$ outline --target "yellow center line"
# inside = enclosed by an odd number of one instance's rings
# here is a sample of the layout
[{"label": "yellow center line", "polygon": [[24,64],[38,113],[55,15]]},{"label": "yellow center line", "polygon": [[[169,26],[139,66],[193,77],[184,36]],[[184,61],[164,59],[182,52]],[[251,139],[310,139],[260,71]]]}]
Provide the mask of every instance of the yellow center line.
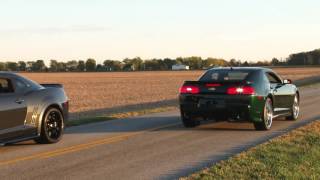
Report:
[{"label": "yellow center line", "polygon": [[56,150],[29,155],[29,156],[20,157],[13,159],[4,161],[0,161],[0,166],[12,164],[17,163],[23,161],[38,159],[42,159],[49,158],[74,152],[82,151],[83,150],[88,149],[101,145],[109,144],[126,140],[134,136],[148,132],[175,126],[182,124],[180,123],[174,123],[176,124],[171,124],[159,127],[149,129],[141,131],[122,134],[122,135],[105,138],[100,139],[87,143],[70,146],[65,148],[61,148]]}]

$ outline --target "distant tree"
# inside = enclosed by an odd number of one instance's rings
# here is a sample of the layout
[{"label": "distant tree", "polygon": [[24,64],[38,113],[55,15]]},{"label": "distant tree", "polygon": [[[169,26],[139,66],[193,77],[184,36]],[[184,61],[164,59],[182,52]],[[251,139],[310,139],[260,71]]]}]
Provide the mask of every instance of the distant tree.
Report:
[{"label": "distant tree", "polygon": [[37,60],[37,61],[32,63],[32,68],[31,66],[32,71],[41,72],[45,71],[46,70],[46,66],[43,60]]},{"label": "distant tree", "polygon": [[18,62],[18,67],[19,71],[26,71],[26,65],[27,67],[26,62],[22,61],[21,61]]},{"label": "distant tree", "polygon": [[190,69],[201,69],[203,64],[203,61],[201,57],[193,56],[191,57],[180,57],[176,58],[177,65],[178,64],[182,64],[186,65],[190,67]]},{"label": "distant tree", "polygon": [[58,62],[57,60],[50,60],[50,66],[49,70],[52,72],[56,72],[59,71]]},{"label": "distant tree", "polygon": [[28,61],[26,64],[28,65],[26,67],[27,71],[33,71],[32,67],[33,69],[33,64],[36,62],[33,61]]},{"label": "distant tree", "polygon": [[184,60],[183,64],[187,65],[191,68],[189,69],[202,69],[202,59],[201,57],[194,56],[190,57],[184,58],[183,62]]},{"label": "distant tree", "polygon": [[133,70],[131,71],[143,70],[143,60],[139,57],[138,57],[131,59],[127,58],[123,60],[124,64],[125,64],[124,67],[125,70]]},{"label": "distant tree", "polygon": [[99,63],[96,67],[96,71],[101,72],[107,71],[106,70],[106,69],[104,65],[100,64]]},{"label": "distant tree", "polygon": [[203,62],[203,67],[206,68],[218,66],[228,66],[228,62],[226,60],[222,59],[212,58],[210,57],[206,59]]},{"label": "distant tree", "polygon": [[236,59],[232,59],[229,61],[229,65],[232,66],[238,66],[238,61],[237,63]]},{"label": "distant tree", "polygon": [[66,64],[66,71],[73,72],[78,71],[78,62],[75,60],[71,60],[73,61],[68,61]]},{"label": "distant tree", "polygon": [[165,63],[166,70],[172,69],[172,66],[178,63],[177,62],[177,61],[173,59],[167,58],[166,57],[163,61],[164,65]]},{"label": "distant tree", "polygon": [[19,70],[18,65],[18,63],[14,62],[7,62],[7,66],[6,66],[8,71],[18,71]]},{"label": "distant tree", "polygon": [[153,59],[151,60],[145,60],[144,63],[144,70],[160,70],[161,68],[161,60]]},{"label": "distant tree", "polygon": [[249,61],[245,61],[242,65],[242,66],[247,67],[251,65],[247,62]]},{"label": "distant tree", "polygon": [[93,59],[88,59],[86,62],[86,70],[90,72],[96,71],[96,61]]},{"label": "distant tree", "polygon": [[288,64],[291,65],[306,65],[307,63],[306,59],[307,61],[306,53],[298,53],[296,54],[291,54],[288,59]]},{"label": "distant tree", "polygon": [[271,65],[276,66],[280,64],[280,62],[277,58],[273,58],[271,61]]},{"label": "distant tree", "polygon": [[5,71],[6,69],[6,63],[0,62],[0,71]]},{"label": "distant tree", "polygon": [[120,71],[121,69],[122,64],[121,63],[120,61],[109,60],[105,60],[103,63],[105,67],[106,71]]},{"label": "distant tree", "polygon": [[183,63],[184,59],[181,57],[177,57],[176,60],[176,64],[183,64],[184,62]]},{"label": "distant tree", "polygon": [[269,66],[271,62],[269,61],[259,61],[254,64],[252,65],[257,66]]},{"label": "distant tree", "polygon": [[57,66],[58,70],[58,72],[66,72],[67,70],[66,63],[62,62],[58,62]]},{"label": "distant tree", "polygon": [[78,65],[77,70],[81,72],[84,72],[86,68],[85,66],[85,62],[83,60],[79,60],[81,61],[78,61]]}]

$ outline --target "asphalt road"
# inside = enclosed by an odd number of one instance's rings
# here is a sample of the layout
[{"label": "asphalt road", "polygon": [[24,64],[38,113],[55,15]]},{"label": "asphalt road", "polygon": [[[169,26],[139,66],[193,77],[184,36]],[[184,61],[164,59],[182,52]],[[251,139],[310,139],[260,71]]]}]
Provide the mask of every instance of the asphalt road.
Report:
[{"label": "asphalt road", "polygon": [[275,120],[272,129],[268,131],[255,131],[251,123],[206,123],[195,129],[186,129],[182,127],[178,112],[170,112],[154,114],[145,116],[99,123],[68,128],[62,142],[52,145],[38,145],[30,141],[8,146],[0,147],[0,179],[117,179],[176,179],[181,176],[185,176],[204,167],[211,165],[215,162],[227,158],[248,148],[312,121],[320,119],[320,88],[302,88],[301,117],[298,121],[288,121],[281,119]]}]

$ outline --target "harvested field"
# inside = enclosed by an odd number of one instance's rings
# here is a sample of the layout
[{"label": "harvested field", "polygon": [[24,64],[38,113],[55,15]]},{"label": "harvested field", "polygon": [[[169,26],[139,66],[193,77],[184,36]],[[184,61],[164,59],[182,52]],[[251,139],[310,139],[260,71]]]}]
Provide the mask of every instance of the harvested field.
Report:
[{"label": "harvested field", "polygon": [[[171,105],[175,104],[179,86],[186,80],[196,80],[204,71],[180,71],[182,72],[166,71],[161,72],[117,72],[95,73],[22,73],[22,75],[40,83],[59,83],[63,84],[70,99],[70,109],[73,118],[77,118],[81,116],[92,116],[105,113],[114,112],[121,112],[149,107],[153,107]],[[294,80],[312,76],[320,75],[320,68],[278,68],[274,69],[285,78],[290,78]]]}]

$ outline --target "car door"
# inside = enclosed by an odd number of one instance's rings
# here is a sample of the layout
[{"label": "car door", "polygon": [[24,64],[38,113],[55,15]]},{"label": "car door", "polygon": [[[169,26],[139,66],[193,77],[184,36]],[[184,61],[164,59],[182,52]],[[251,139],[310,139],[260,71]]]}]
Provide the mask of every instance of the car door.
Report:
[{"label": "car door", "polygon": [[27,113],[27,107],[26,103],[22,98],[21,94],[16,92],[14,87],[13,84],[12,79],[6,78],[1,78],[0,76],[0,135],[13,132],[18,131],[24,128],[24,123]]},{"label": "car door", "polygon": [[274,96],[273,103],[275,114],[280,113],[282,113],[290,110],[290,108],[288,105],[291,97],[290,92],[288,92],[289,87],[288,87],[286,83],[285,85],[282,81],[279,76],[272,72],[266,72],[266,75],[270,83],[270,86],[271,92],[273,95]]}]

